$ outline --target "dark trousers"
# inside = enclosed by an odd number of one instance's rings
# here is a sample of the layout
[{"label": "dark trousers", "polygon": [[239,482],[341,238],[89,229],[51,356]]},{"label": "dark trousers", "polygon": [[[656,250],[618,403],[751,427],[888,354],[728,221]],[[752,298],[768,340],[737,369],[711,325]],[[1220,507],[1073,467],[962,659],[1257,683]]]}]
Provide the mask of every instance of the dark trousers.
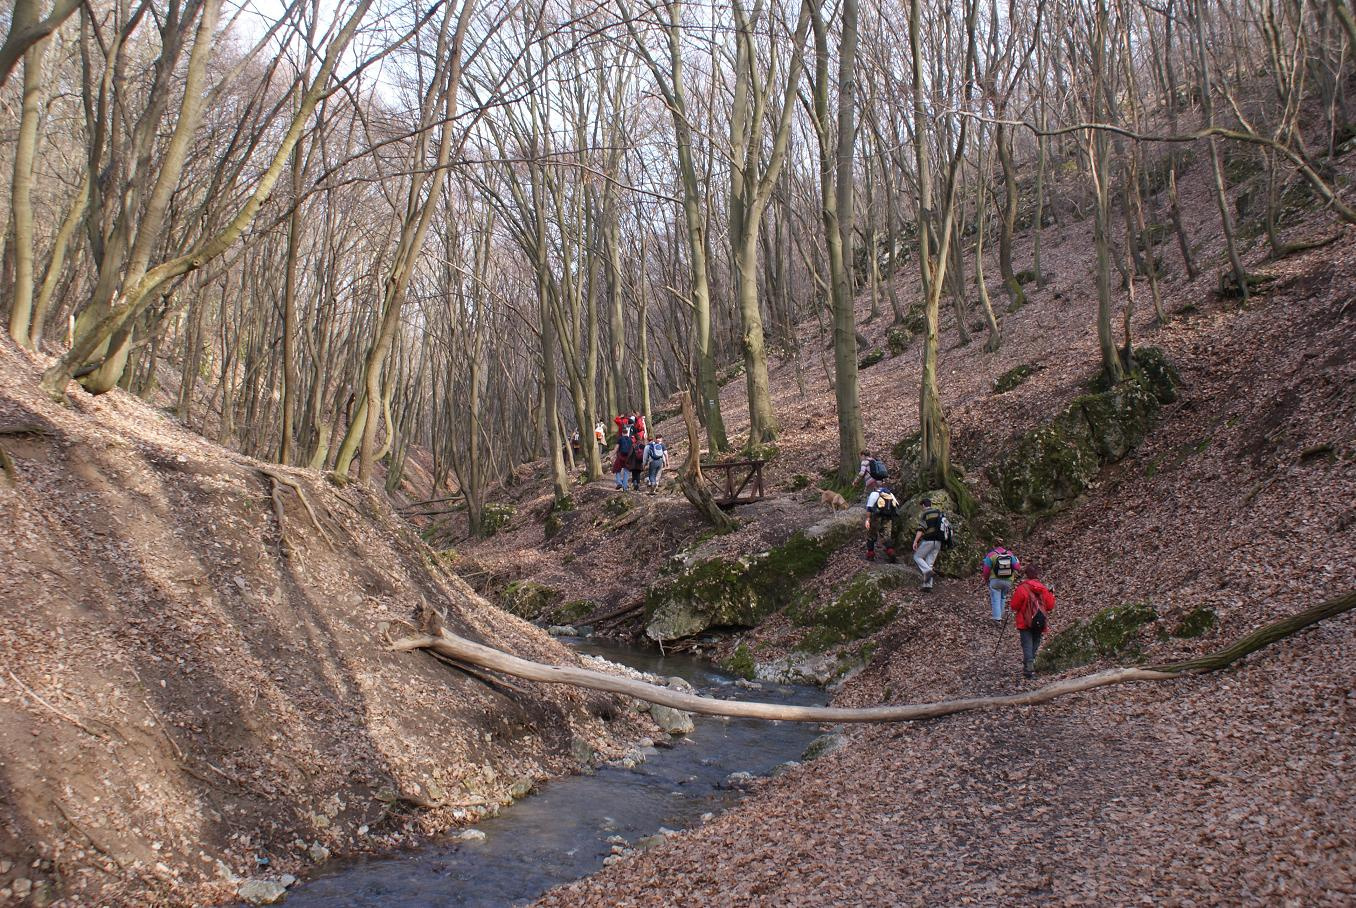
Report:
[{"label": "dark trousers", "polygon": [[899,515],[891,517],[873,513],[869,518],[869,522],[867,542],[867,551],[874,553],[878,539],[882,531],[886,531],[885,547],[892,551],[898,548],[903,528],[902,521]]},{"label": "dark trousers", "polygon": [[1043,633],[1021,628],[1019,632],[1023,654],[1023,665],[1025,671],[1033,671],[1035,656],[1041,644]]}]

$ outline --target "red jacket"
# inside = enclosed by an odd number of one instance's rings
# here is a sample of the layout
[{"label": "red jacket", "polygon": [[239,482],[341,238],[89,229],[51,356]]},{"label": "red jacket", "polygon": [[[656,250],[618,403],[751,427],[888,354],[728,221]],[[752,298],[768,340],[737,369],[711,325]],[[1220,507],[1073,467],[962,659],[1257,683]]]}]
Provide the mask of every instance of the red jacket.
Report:
[{"label": "red jacket", "polygon": [[1038,580],[1026,579],[1017,586],[1012,595],[1010,605],[1015,617],[1016,627],[1020,630],[1029,630],[1029,621],[1038,604],[1048,613],[1055,609],[1055,595]]}]

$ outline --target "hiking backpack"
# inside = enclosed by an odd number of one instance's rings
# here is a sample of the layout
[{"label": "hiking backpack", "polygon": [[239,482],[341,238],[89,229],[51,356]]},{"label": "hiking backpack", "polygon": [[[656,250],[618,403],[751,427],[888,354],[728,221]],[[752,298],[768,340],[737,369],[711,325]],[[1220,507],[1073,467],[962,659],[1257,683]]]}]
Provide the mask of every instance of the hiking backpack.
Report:
[{"label": "hiking backpack", "polygon": [[952,524],[945,513],[941,513],[940,520],[940,531],[942,535],[941,543],[943,549],[950,549],[954,547],[955,542]]},{"label": "hiking backpack", "polygon": [[873,458],[869,461],[868,470],[870,476],[878,481],[887,479],[889,475],[887,465],[880,459]]},{"label": "hiking backpack", "polygon": [[1014,556],[1010,553],[1005,553],[996,556],[992,561],[992,570],[993,576],[999,579],[1010,579],[1014,574]]},{"label": "hiking backpack", "polygon": [[619,437],[618,444],[618,452],[624,457],[629,457],[634,447],[634,442],[631,436],[627,434],[623,434]]},{"label": "hiking backpack", "polygon": [[877,494],[876,500],[873,509],[875,513],[883,517],[892,518],[898,514],[899,503],[897,498],[889,490],[880,490]]},{"label": "hiking backpack", "polygon": [[1034,588],[1028,585],[1028,593],[1032,601],[1032,612],[1027,621],[1029,631],[1042,635],[1048,627],[1048,622],[1044,603],[1039,594]]}]

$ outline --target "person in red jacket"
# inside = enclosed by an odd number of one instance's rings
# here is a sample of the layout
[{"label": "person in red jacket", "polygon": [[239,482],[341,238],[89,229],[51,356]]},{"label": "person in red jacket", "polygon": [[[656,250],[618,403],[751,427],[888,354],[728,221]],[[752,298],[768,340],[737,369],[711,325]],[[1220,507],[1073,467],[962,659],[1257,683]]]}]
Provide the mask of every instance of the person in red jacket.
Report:
[{"label": "person in red jacket", "polygon": [[1040,572],[1036,565],[1025,566],[1025,578],[1012,593],[1010,604],[1020,636],[1023,655],[1023,676],[1029,679],[1035,677],[1034,660],[1047,626],[1046,615],[1055,608],[1055,596],[1040,580]]}]

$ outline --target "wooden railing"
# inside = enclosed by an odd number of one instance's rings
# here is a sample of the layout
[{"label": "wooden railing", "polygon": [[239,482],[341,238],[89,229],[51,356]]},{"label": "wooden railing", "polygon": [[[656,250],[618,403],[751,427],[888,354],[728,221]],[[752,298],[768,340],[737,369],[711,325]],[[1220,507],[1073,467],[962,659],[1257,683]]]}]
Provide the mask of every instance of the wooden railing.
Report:
[{"label": "wooden railing", "polygon": [[762,475],[763,459],[701,465],[702,476],[720,507],[727,507],[761,500],[765,495]]}]

